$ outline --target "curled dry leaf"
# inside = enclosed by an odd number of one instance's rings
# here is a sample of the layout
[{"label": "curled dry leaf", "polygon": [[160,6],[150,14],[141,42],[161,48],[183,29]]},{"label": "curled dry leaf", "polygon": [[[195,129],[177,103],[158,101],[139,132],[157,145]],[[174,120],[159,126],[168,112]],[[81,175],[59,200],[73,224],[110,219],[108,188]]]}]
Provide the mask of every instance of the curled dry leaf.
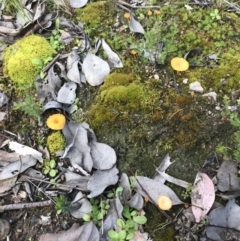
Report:
[{"label": "curled dry leaf", "polygon": [[79,63],[80,58],[77,52],[77,49],[73,49],[70,53],[67,59],[67,70],[68,68],[67,76],[70,80],[79,84],[81,84],[81,80],[80,73],[78,66],[78,61]]},{"label": "curled dry leaf", "polygon": [[0,92],[0,108],[6,104],[8,103],[9,99],[3,92]]},{"label": "curled dry leaf", "polygon": [[63,133],[66,139],[67,147],[66,145],[65,151],[62,157],[63,158],[65,158],[72,147],[75,147],[82,155],[82,166],[85,171],[90,172],[91,172],[93,164],[93,162],[92,158],[90,154],[90,148],[88,144],[88,138],[87,131],[84,127],[83,124],[79,124],[73,121],[69,121],[65,126],[63,130]]},{"label": "curled dry leaf", "polygon": [[135,187],[137,192],[138,192],[144,197],[149,197],[152,202],[156,205],[158,205],[157,202],[159,196],[163,196],[163,195],[167,196],[171,199],[172,203],[172,205],[176,205],[184,203],[178,198],[178,197],[172,189],[162,183],[159,182],[149,178],[142,176],[138,176],[137,178]]},{"label": "curled dry leaf", "polygon": [[34,159],[31,155],[27,155],[22,157],[21,156],[21,160],[19,157],[19,160],[13,162],[3,168],[1,173],[0,174],[0,180],[2,180],[6,179],[11,178],[23,172],[30,167],[35,165],[37,161],[36,161],[35,157]]},{"label": "curled dry leaf", "polygon": [[131,11],[130,15],[130,19],[129,26],[130,31],[137,33],[139,33],[144,34],[145,32],[142,26],[135,18],[133,13]]},{"label": "curled dry leaf", "polygon": [[106,170],[111,168],[115,165],[117,158],[116,154],[114,149],[108,145],[104,143],[101,143],[93,141],[91,143],[90,141],[91,154],[93,161],[93,166],[95,169],[102,170]]},{"label": "curled dry leaf", "polygon": [[[92,209],[92,206],[90,202],[83,196],[82,192],[78,192],[78,193],[74,199],[71,203],[70,210],[71,215],[76,218],[80,219],[86,214],[90,214]],[[80,204],[76,206],[78,207],[76,208],[73,207],[77,205],[75,204]]]},{"label": "curled dry leaf", "polygon": [[144,200],[143,202],[143,198],[138,192],[136,193],[135,193],[133,197],[128,201],[130,202],[127,202],[127,206],[128,205],[132,208],[136,209],[137,210],[141,210],[143,208]]},{"label": "curled dry leaf", "polygon": [[118,170],[115,166],[109,170],[98,170],[92,175],[88,184],[88,190],[92,192],[87,196],[90,198],[96,197],[97,196],[101,194],[105,189],[107,187],[111,185],[115,185],[117,183],[118,179]]},{"label": "curled dry leaf", "polygon": [[75,225],[74,223],[70,229],[66,231],[62,231],[58,233],[50,233],[44,234],[39,237],[38,241],[51,241],[55,240],[60,241],[76,241],[83,229],[83,226],[79,227],[79,224],[75,223]]},{"label": "curled dry leaf", "polygon": [[220,191],[223,192],[229,191],[238,190],[240,189],[240,184],[238,180],[238,173],[237,164],[235,161],[231,160],[227,161],[224,161],[221,165],[218,171],[217,178],[218,179],[217,186]]},{"label": "curled dry leaf", "polygon": [[18,176],[14,176],[14,177],[2,180],[0,180],[0,194],[8,191],[13,187],[14,187],[17,180]]},{"label": "curled dry leaf", "polygon": [[81,227],[83,227],[83,228],[82,232],[81,232],[79,237],[78,237],[77,241],[98,241],[100,240],[100,236],[97,228],[93,222],[89,222]]},{"label": "curled dry leaf", "polygon": [[73,8],[81,8],[85,6],[87,4],[88,0],[69,0],[70,6]]},{"label": "curled dry leaf", "polygon": [[110,68],[107,62],[103,60],[97,56],[91,53],[88,53],[83,62],[82,67],[82,71],[84,74],[87,82],[92,86],[97,86],[102,84],[104,80],[104,79],[110,72]]},{"label": "curled dry leaf", "polygon": [[73,104],[76,98],[76,92],[77,86],[75,82],[66,82],[61,88],[58,93],[57,100],[59,102],[65,104]]},{"label": "curled dry leaf", "polygon": [[197,223],[201,221],[202,218],[204,218],[212,206],[214,202],[215,198],[215,194],[214,185],[212,181],[206,174],[202,173],[199,172],[196,177],[194,184],[195,187],[192,191],[191,197],[192,207],[192,211],[195,217]]},{"label": "curled dry leaf", "polygon": [[105,53],[107,54],[109,62],[114,65],[113,66],[113,67],[120,68],[124,67],[123,66],[122,62],[118,55],[113,51],[112,50],[109,45],[108,45],[104,39],[102,39],[102,46],[103,48]]},{"label": "curled dry leaf", "polygon": [[120,185],[123,189],[122,194],[122,203],[125,204],[127,203],[131,196],[131,191],[130,186],[129,179],[126,173],[122,173],[120,180]]},{"label": "curled dry leaf", "polygon": [[227,237],[238,237],[235,239],[230,239],[233,240],[239,240],[240,224],[240,207],[235,203],[235,199],[233,199],[228,201],[227,205],[224,207],[220,207],[213,210],[209,215],[209,227],[206,228],[206,233],[208,238],[212,240],[219,241],[223,241],[228,240]]},{"label": "curled dry leaf", "polygon": [[36,159],[40,162],[43,163],[42,153],[41,153],[38,151],[32,148],[21,144],[13,141],[12,141],[10,142],[9,143],[9,148],[14,151],[20,155],[27,156],[25,155],[30,155]]}]

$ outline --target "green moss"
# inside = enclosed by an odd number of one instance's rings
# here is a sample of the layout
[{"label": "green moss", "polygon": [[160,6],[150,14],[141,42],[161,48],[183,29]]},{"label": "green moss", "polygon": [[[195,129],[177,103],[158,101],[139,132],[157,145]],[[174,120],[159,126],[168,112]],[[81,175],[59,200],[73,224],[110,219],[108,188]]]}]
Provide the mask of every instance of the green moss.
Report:
[{"label": "green moss", "polygon": [[31,35],[20,40],[6,49],[4,55],[4,74],[9,76],[13,81],[19,85],[25,85],[33,83],[35,78],[40,71],[40,69],[35,65],[32,62],[33,59],[41,59],[43,60],[54,55],[56,52],[50,45],[45,38],[35,35]]},{"label": "green moss", "polygon": [[[100,92],[95,102],[91,107],[88,114],[93,128],[100,129],[101,126],[106,125],[106,123],[112,123],[116,121],[123,121],[123,123],[132,123],[132,115],[139,113],[144,110],[146,111],[151,104],[149,100],[151,96],[152,100],[156,94],[151,91],[142,83],[140,83],[139,79],[135,76],[131,74],[111,73],[105,80],[104,84],[100,88]],[[156,120],[157,116],[154,117]],[[157,114],[160,115],[160,113]]]},{"label": "green moss", "polygon": [[98,27],[106,17],[106,8],[105,10],[106,5],[106,1],[97,1],[99,2],[94,2],[87,4],[84,8],[76,9],[76,13],[75,11],[76,16],[76,20],[79,21],[84,22],[87,26],[91,28],[94,27]]},{"label": "green moss", "polygon": [[47,147],[49,151],[52,156],[55,156],[56,152],[59,151],[64,150],[65,148],[66,141],[63,135],[60,131],[55,131],[57,132],[54,132],[47,137]]},{"label": "green moss", "polygon": [[190,82],[193,82],[197,80],[201,82],[201,84],[207,92],[211,87],[212,90],[216,92],[220,95],[229,94],[232,92],[230,91],[236,90],[240,88],[240,74],[239,70],[240,66],[240,54],[235,54],[225,53],[220,60],[220,65],[217,65],[211,68],[206,68],[208,67],[194,69],[186,73],[187,77],[189,78]]}]

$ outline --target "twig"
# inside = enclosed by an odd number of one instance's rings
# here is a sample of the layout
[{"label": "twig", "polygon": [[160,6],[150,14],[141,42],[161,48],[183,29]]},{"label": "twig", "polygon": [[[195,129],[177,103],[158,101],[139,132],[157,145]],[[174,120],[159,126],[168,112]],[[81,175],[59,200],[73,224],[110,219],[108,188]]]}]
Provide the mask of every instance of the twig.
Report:
[{"label": "twig", "polygon": [[11,210],[15,210],[27,208],[27,209],[31,208],[40,207],[50,206],[54,204],[51,200],[47,200],[47,201],[36,202],[28,203],[19,203],[15,204],[5,205],[0,206],[0,211]]},{"label": "twig", "polygon": [[82,191],[86,191],[77,186],[72,186],[64,184],[57,183],[53,183],[49,181],[44,180],[32,177],[25,175],[21,175],[21,178],[33,180],[46,183],[51,184],[59,188],[60,189],[66,190],[73,189],[79,190]]},{"label": "twig", "polygon": [[127,3],[124,1],[118,0],[117,5],[119,6],[120,5],[124,5],[134,9],[142,8],[149,9],[158,9],[161,7],[159,5],[149,6],[132,6],[132,5]]}]

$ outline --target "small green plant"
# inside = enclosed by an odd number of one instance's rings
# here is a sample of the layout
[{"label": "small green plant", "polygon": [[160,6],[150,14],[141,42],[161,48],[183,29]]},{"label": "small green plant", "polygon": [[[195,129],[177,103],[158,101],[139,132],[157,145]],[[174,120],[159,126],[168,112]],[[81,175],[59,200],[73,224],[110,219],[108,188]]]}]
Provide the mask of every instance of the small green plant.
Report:
[{"label": "small green plant", "polygon": [[218,144],[216,148],[216,150],[217,154],[224,155],[224,156],[228,156],[229,153],[230,152],[228,151],[232,149],[221,144]]},{"label": "small green plant", "polygon": [[186,192],[182,192],[181,196],[185,199],[191,196],[191,193],[194,187],[195,186],[191,183],[189,183],[185,191]]},{"label": "small green plant", "polygon": [[138,229],[138,225],[142,225],[146,223],[147,222],[147,218],[145,216],[141,215],[138,214],[140,213],[136,210],[132,210],[128,205],[125,205],[122,213],[126,220],[122,219],[118,219],[117,222],[117,226],[118,226],[117,230],[109,230],[108,235],[110,237],[111,241],[123,241],[130,240],[134,238],[134,234]]},{"label": "small green plant", "polygon": [[45,175],[49,175],[51,177],[55,177],[58,172],[59,171],[55,168],[56,166],[56,162],[53,158],[52,160],[46,160],[44,161],[43,172]]},{"label": "small green plant", "polygon": [[42,79],[46,76],[45,75],[43,71],[44,66],[54,58],[51,57],[49,57],[43,60],[40,58],[33,59],[32,62],[40,71],[40,76]]},{"label": "small green plant", "polygon": [[61,34],[61,30],[59,28],[60,24],[60,20],[58,17],[55,22],[55,28],[52,32],[52,36],[50,38],[50,44],[54,50],[55,49],[57,51],[62,50],[60,49],[64,49],[64,45],[62,41]]},{"label": "small green plant", "polygon": [[120,199],[121,199],[121,196],[123,189],[122,187],[119,187],[113,190],[111,191],[113,192],[108,193],[107,196],[108,198],[112,198],[116,197]]},{"label": "small green plant", "polygon": [[55,202],[55,208],[57,212],[58,215],[62,213],[63,214],[68,214],[70,210],[70,202],[68,201],[66,196],[61,194],[61,195],[58,196],[60,197],[54,197],[53,199]]},{"label": "small green plant", "polygon": [[22,102],[16,103],[15,101],[13,109],[18,110],[19,110],[23,112],[27,115],[34,117],[35,119],[39,119],[42,112],[42,106],[30,95],[26,95],[26,96]]},{"label": "small green plant", "polygon": [[219,14],[219,10],[218,9],[214,9],[214,11],[210,13],[211,18],[214,20],[220,20],[221,18],[221,16]]},{"label": "small green plant", "polygon": [[97,199],[90,199],[90,203],[92,204],[92,210],[90,214],[86,214],[83,216],[83,220],[87,222],[92,221],[98,225],[101,226],[101,222],[106,214],[109,208],[108,200],[103,200],[101,201]]}]

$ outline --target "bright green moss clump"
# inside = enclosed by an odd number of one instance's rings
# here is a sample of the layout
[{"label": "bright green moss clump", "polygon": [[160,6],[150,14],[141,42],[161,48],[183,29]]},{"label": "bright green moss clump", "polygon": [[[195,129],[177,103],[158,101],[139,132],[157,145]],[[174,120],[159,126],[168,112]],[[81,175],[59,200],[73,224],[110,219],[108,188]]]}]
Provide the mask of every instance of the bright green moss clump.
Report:
[{"label": "bright green moss clump", "polygon": [[20,40],[15,43],[7,48],[4,54],[4,74],[9,76],[14,82],[20,85],[31,84],[34,80],[37,75],[40,71],[39,67],[33,64],[31,60],[38,59],[43,60],[54,55],[56,52],[50,45],[45,38],[35,35],[31,35]]},{"label": "bright green moss clump", "polygon": [[89,3],[86,7],[78,9],[76,9],[76,20],[79,21],[83,22],[89,26],[90,27],[96,27],[102,23],[102,20],[104,20],[106,16],[106,11],[105,6],[106,2],[104,1],[99,1],[97,2]]},{"label": "bright green moss clump", "polygon": [[59,151],[63,150],[65,149],[66,141],[64,137],[60,131],[55,131],[57,132],[54,132],[47,137],[47,147],[49,151],[52,156],[55,156],[56,152]]}]

